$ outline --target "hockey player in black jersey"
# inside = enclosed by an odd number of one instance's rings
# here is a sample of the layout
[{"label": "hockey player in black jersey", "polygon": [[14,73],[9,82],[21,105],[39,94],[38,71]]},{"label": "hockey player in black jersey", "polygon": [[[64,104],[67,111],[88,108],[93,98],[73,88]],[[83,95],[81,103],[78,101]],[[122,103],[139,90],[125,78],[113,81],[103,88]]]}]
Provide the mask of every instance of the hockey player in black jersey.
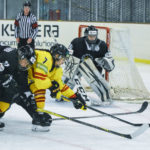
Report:
[{"label": "hockey player in black jersey", "polygon": [[[109,91],[110,89],[108,85],[108,84],[102,76],[102,70],[104,69],[109,72],[113,70],[115,66],[114,65],[114,61],[111,55],[111,53],[108,49],[107,45],[105,42],[98,38],[98,29],[93,26],[88,26],[85,30],[84,35],[85,36],[73,39],[69,47],[69,49],[73,50],[73,56],[75,57],[74,59],[78,58],[80,60],[80,64],[77,68],[75,72],[77,76],[83,76],[87,81],[87,83],[89,83],[91,87],[100,98],[102,102],[106,101],[110,101],[111,97],[110,99]],[[68,81],[67,85],[68,84],[72,87],[73,87],[72,82],[73,78],[72,80]],[[72,75],[73,77],[76,75]]]},{"label": "hockey player in black jersey", "polygon": [[[44,114],[36,112],[37,107],[34,98],[30,92],[28,85],[27,75],[25,73],[27,72],[24,70],[28,70],[32,65],[35,61],[35,54],[33,49],[28,45],[27,45],[17,49],[16,49],[6,46],[0,46],[0,118],[4,115],[6,111],[10,108],[11,104],[16,103],[24,108],[33,119],[32,124],[34,125],[38,125],[44,127],[50,126],[51,122],[51,118],[48,114],[44,113]],[[1,121],[0,126],[1,130],[5,125]]]}]

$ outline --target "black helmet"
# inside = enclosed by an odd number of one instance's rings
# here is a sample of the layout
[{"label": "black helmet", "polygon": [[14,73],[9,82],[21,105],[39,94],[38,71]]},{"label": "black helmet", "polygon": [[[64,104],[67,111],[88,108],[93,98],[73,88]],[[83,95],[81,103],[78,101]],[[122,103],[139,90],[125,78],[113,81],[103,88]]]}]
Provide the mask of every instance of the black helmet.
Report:
[{"label": "black helmet", "polygon": [[[68,58],[69,56],[69,51],[64,45],[60,44],[56,44],[54,45],[50,48],[50,52],[53,58],[57,60],[61,59],[62,58]],[[60,55],[59,56],[58,58],[55,58],[56,54]]]},{"label": "black helmet", "polygon": [[[30,66],[33,65],[36,59],[35,53],[33,49],[32,49],[30,45],[25,45],[27,46],[23,46],[18,49],[18,59],[20,60],[25,59],[29,62],[28,63]],[[24,67],[22,68],[21,66],[19,67],[23,70],[27,70],[29,66],[28,65],[25,69]]]},{"label": "black helmet", "polygon": [[23,5],[24,7],[29,6],[27,7],[31,7],[31,2],[29,1],[25,1]]},{"label": "black helmet", "polygon": [[[86,35],[84,36],[87,36],[86,39],[88,43],[96,43],[98,34],[98,31],[94,26],[90,25],[92,26],[87,26],[89,27],[85,29]],[[88,36],[96,36],[95,40],[92,41],[88,39]]]}]

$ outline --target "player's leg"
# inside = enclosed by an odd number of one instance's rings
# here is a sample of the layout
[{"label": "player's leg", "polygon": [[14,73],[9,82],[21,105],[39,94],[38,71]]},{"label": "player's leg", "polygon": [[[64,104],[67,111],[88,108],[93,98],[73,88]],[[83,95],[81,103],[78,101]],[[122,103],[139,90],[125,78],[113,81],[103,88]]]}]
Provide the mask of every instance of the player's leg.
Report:
[{"label": "player's leg", "polygon": [[45,98],[46,90],[44,89],[40,89],[42,90],[36,90],[34,93],[34,97],[36,102],[37,108],[42,108],[42,110],[45,106],[45,102],[46,96]]},{"label": "player's leg", "polygon": [[46,90],[44,89],[37,89],[34,84],[33,82],[31,85],[30,83],[30,88],[31,92],[35,95],[34,96],[36,102],[37,108],[39,108],[43,109],[45,106],[45,102],[46,96],[45,98],[46,94],[45,96],[46,92]]},{"label": "player's leg", "polygon": [[[30,116],[33,118],[32,123],[33,125],[32,130],[35,131],[49,131],[49,126],[51,125],[52,121],[52,119],[50,115],[45,113],[40,113],[36,112],[34,113],[30,113]],[[31,98],[33,99],[29,101],[34,101],[32,102],[34,105],[35,108],[36,106],[35,112],[37,108],[39,108],[44,109],[45,103],[46,96],[45,98],[46,90],[44,89],[39,90],[34,86],[33,82],[31,85],[30,83],[30,89],[32,92],[33,93],[34,93],[34,98],[33,95],[29,98]]]},{"label": "player's leg", "polygon": [[[97,104],[101,104],[103,102],[107,102],[111,101],[110,91],[110,87],[108,83],[99,72],[90,58],[87,59],[83,62],[80,64],[79,69],[80,72],[84,78],[93,90],[98,96],[100,98],[98,102],[97,100]],[[95,104],[94,100],[93,101]]]},{"label": "player's leg", "polygon": [[28,114],[32,117],[33,120],[32,121],[33,126],[32,130],[35,131],[49,131],[49,126],[51,125],[52,121],[52,119],[50,115],[46,113],[40,113],[36,111],[37,109],[36,101],[35,100],[33,94],[30,93],[32,92],[27,92],[29,93],[23,93],[17,97],[16,96],[15,102],[26,110]]},{"label": "player's leg", "polygon": [[71,55],[67,61],[66,60],[65,67],[63,73],[63,79],[65,80],[63,80],[65,84],[67,84],[72,90],[74,88],[76,84],[75,84],[74,80],[74,76],[78,73],[78,68],[80,61],[80,59],[76,57],[72,56]]},{"label": "player's leg", "polygon": [[[4,89],[6,88],[0,87],[0,120],[4,115],[5,113],[9,108],[11,104],[11,102],[9,98],[11,97],[9,96],[13,96],[9,93],[6,93],[7,90]],[[0,129],[1,131],[4,127],[6,125],[2,122],[0,122]]]},{"label": "player's leg", "polygon": [[[5,112],[9,109],[10,105],[10,104],[6,102],[0,101],[0,120],[2,118]],[[0,121],[0,130],[2,130],[4,128],[5,124],[4,123]]]},{"label": "player's leg", "polygon": [[71,56],[66,63],[66,65],[64,69],[64,73],[63,75],[64,79],[64,83],[68,85],[71,89],[75,89],[74,88],[78,90],[78,91],[82,96],[88,105],[91,105],[90,101],[85,90],[81,84],[81,82],[80,81],[82,76],[80,72],[79,73],[79,69],[80,59],[76,57],[72,56]]}]

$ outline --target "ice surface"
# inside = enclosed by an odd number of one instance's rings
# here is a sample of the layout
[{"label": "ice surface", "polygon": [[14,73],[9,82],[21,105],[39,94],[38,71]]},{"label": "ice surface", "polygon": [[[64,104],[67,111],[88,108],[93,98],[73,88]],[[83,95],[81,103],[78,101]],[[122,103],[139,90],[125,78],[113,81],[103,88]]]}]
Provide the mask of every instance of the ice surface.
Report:
[{"label": "ice surface", "polygon": [[[0,131],[0,150],[134,150],[150,150],[150,129],[149,129],[137,138],[130,140],[95,129],[66,120],[57,121],[53,121],[52,125],[50,128],[50,132],[44,133],[36,133],[31,131],[32,126],[31,119],[27,113],[20,107],[14,104],[5,115],[2,121],[4,121],[6,125],[4,131]],[[84,116],[97,115],[97,113],[90,110],[85,111],[79,110],[74,109],[71,103],[64,102],[60,103],[50,99],[48,95],[47,96],[46,109],[58,113],[68,116]],[[109,117],[96,117],[98,118],[82,119],[82,120],[93,124],[119,132],[124,133],[131,133],[138,128],[118,121]],[[108,113],[125,112],[137,110],[141,105],[142,101],[134,102],[131,103],[127,102],[115,101],[111,107],[95,107]],[[150,105],[143,113],[139,114],[132,115],[120,116],[119,117],[135,123],[150,123]],[[150,65],[138,65],[138,68],[147,87],[150,92]]]}]

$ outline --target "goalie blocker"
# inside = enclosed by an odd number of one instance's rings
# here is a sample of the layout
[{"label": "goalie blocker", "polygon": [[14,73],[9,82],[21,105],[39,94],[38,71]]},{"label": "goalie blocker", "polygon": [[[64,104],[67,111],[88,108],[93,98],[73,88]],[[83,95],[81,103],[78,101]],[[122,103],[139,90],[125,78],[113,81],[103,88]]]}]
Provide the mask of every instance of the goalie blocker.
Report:
[{"label": "goalie blocker", "polygon": [[[78,90],[84,99],[89,102],[90,100],[90,103],[88,104],[100,105],[104,102],[109,102],[109,104],[112,100],[111,101],[110,91],[110,87],[108,83],[102,76],[99,72],[90,58],[86,59],[84,62],[80,63],[80,59],[77,58],[73,56],[71,56],[68,61],[65,68],[64,69],[64,75],[66,78],[67,85],[68,84],[73,88],[76,86]],[[97,99],[89,99],[86,92],[85,91],[79,80],[79,79],[81,76],[86,80],[89,85],[98,96],[99,97],[98,101]]]}]

